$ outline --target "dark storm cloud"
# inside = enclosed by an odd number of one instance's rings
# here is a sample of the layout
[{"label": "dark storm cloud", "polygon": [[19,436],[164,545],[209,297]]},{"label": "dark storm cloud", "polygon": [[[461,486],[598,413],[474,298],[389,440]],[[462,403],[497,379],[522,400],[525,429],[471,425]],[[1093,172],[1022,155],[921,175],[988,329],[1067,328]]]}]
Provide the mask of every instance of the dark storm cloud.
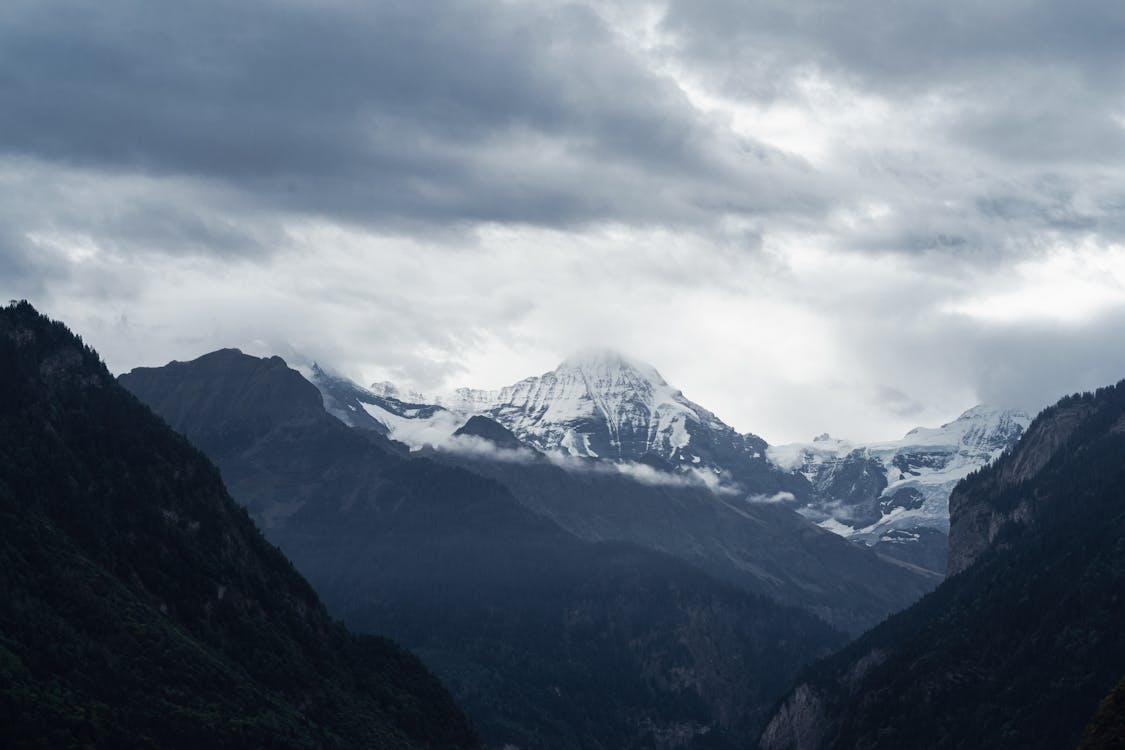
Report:
[{"label": "dark storm cloud", "polygon": [[[0,144],[6,153],[95,169],[215,180],[242,190],[245,203],[366,223],[489,221],[562,225],[601,220],[682,223],[710,222],[717,213],[783,208],[793,199],[804,211],[822,201],[802,193],[793,176],[800,170],[783,155],[752,143],[729,144],[691,108],[675,85],[643,68],[623,50],[598,16],[583,7],[473,2],[422,3],[391,0],[376,3],[204,2],[165,4],[111,0],[101,3],[17,2],[0,19]],[[742,155],[730,160],[731,145],[742,148]]]}]

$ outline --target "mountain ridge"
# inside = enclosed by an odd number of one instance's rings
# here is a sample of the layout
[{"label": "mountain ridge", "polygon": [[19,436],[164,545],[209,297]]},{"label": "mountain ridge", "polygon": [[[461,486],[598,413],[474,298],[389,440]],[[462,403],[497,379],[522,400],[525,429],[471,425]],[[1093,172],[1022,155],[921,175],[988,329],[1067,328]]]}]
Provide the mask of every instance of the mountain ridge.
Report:
[{"label": "mountain ridge", "polygon": [[958,480],[1012,445],[1030,419],[1022,412],[976,405],[940,428],[916,427],[899,440],[858,443],[821,436],[812,442],[772,446],[752,433],[741,434],[668,383],[655,367],[610,350],[592,349],[569,356],[554,369],[497,390],[460,389],[437,396],[404,390],[384,381],[367,388],[321,371],[310,375],[329,403],[347,403],[332,412],[349,424],[390,434],[417,449],[428,445],[455,450],[449,439],[470,417],[481,416],[494,420],[534,451],[577,458],[635,464],[700,481],[715,490],[752,497],[787,498],[786,502],[826,530],[877,550],[882,555],[940,575],[945,574],[949,494]]},{"label": "mountain ridge", "polygon": [[[860,548],[812,524],[793,509],[812,495],[806,478],[786,474],[769,463],[760,437],[750,443],[700,406],[685,426],[688,444],[675,455],[694,458],[675,464],[633,442],[631,460],[616,460],[542,447],[552,443],[526,443],[525,451],[481,451],[450,436],[472,417],[434,405],[407,404],[392,396],[380,396],[343,378],[313,374],[315,383],[346,423],[364,430],[366,417],[379,419],[393,438],[407,440],[416,451],[493,478],[511,488],[520,502],[588,541],[628,541],[681,558],[717,576],[787,604],[803,607],[848,632],[859,633],[936,585],[942,573]],[[635,416],[636,433],[657,434],[647,403],[679,393],[666,384],[654,368],[634,367],[623,357],[601,354],[569,362],[542,377],[525,379],[516,390],[535,396],[529,409],[521,400],[471,416],[486,417],[518,437],[513,408],[554,435],[555,446],[563,446],[562,430],[584,430],[583,446],[616,433],[572,417],[579,407],[588,415],[601,408],[589,393],[588,380],[633,404],[623,412]],[[552,412],[547,394],[557,393],[558,370],[563,371],[563,407]],[[635,399],[627,399],[638,376],[653,386]]]}]

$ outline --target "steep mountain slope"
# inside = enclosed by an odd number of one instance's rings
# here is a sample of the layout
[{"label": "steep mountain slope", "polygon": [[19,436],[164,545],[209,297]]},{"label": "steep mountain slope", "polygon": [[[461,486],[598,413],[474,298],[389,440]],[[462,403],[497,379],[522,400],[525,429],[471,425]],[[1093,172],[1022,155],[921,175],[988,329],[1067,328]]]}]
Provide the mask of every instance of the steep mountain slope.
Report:
[{"label": "steep mountain slope", "polygon": [[465,748],[477,746],[467,723],[446,691],[417,659],[386,640],[352,636],[329,618],[313,591],[228,496],[213,465],[116,383],[94,353],[68,331],[22,303],[0,310],[0,745],[7,747],[330,747]]},{"label": "steep mountain slope", "polygon": [[715,451],[724,456],[736,451],[748,461],[761,460],[765,442],[753,435],[741,436],[708,411],[685,398],[681,392],[671,387],[654,368],[611,351],[589,350],[568,358],[553,371],[525,379],[494,394],[463,390],[439,403],[458,412],[480,411],[509,428],[520,439],[542,450],[562,449],[573,455],[637,461],[650,453],[674,465],[720,468]]},{"label": "steep mountain slope", "polygon": [[[373,418],[391,434],[440,461],[457,464],[503,482],[523,504],[585,539],[627,541],[682,558],[742,587],[809,610],[846,632],[859,633],[914,601],[938,583],[943,574],[885,558],[814,527],[790,507],[809,495],[806,478],[782,473],[762,456],[766,444],[754,436],[741,436],[668,386],[653,369],[611,354],[596,353],[570,359],[557,370],[494,394],[464,390],[446,407],[399,401],[400,392],[385,385],[375,392],[315,368],[310,375],[334,413],[350,425],[370,430],[366,420]],[[479,442],[460,440],[467,437],[504,436],[489,441],[501,450],[482,450]],[[483,409],[505,422],[481,415],[464,416],[468,407]],[[490,397],[500,405],[484,408]]]},{"label": "steep mountain slope", "polygon": [[856,444],[822,435],[811,443],[770,446],[766,454],[781,469],[803,474],[815,490],[800,510],[823,527],[884,552],[934,570],[944,571],[949,518],[948,501],[954,486],[969,473],[994,460],[1017,442],[1031,419],[1023,412],[978,406],[939,428],[916,428],[897,441]]},{"label": "steep mountain slope", "polygon": [[680,561],[629,545],[585,543],[520,505],[503,486],[470,472],[407,455],[377,432],[352,429],[324,411],[318,390],[278,358],[256,359],[227,349],[190,362],[137,370],[121,377],[123,383],[213,456],[240,502],[269,523],[267,532],[309,577],[332,609],[357,629],[387,633],[417,651],[448,682],[490,745],[528,748],[737,747],[754,737],[769,706],[807,660],[839,644],[842,638],[811,616],[714,580]]},{"label": "steep mountain slope", "polygon": [[[623,471],[620,465],[609,466],[591,459],[571,459],[560,464],[548,457],[527,452],[482,451],[454,442],[427,454],[503,482],[521,503],[550,518],[582,538],[594,541],[625,540],[684,559],[724,580],[814,613],[847,632],[858,633],[911,603],[939,582],[941,576],[924,574],[888,560],[813,525],[776,499],[715,491],[697,482],[681,481],[643,465]],[[477,433],[483,433],[481,417],[474,417]],[[489,433],[505,429],[494,423]]]},{"label": "steep mountain slope", "polygon": [[1092,394],[1066,398],[1037,417],[1013,451],[962,481],[951,497],[950,578],[918,604],[892,618],[813,670],[778,708],[760,742],[761,748],[1073,748],[1099,702],[1125,674],[1125,601],[1122,597],[1125,575],[1125,382]]}]

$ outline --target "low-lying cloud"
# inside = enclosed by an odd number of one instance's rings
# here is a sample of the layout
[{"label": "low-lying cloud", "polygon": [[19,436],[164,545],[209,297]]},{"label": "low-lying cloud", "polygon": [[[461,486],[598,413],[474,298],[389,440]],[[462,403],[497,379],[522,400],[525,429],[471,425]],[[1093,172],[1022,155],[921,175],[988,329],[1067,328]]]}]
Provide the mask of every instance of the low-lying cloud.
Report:
[{"label": "low-lying cloud", "polygon": [[771,495],[759,494],[747,495],[746,502],[754,504],[772,504],[791,503],[796,502],[796,498],[792,493],[784,491],[780,491]]}]

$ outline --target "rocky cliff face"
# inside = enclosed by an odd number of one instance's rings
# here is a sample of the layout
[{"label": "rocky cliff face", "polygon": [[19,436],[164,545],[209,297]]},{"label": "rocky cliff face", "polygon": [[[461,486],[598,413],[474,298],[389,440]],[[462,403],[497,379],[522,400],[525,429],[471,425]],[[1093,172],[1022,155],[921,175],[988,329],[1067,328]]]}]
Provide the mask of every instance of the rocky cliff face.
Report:
[{"label": "rocky cliff face", "polygon": [[1029,492],[1023,495],[1013,504],[998,505],[992,498],[1033,478],[1063,449],[1078,430],[1096,414],[1093,402],[1077,399],[1048,409],[1035,420],[1014,451],[991,472],[979,481],[958,486],[949,499],[950,531],[948,574],[953,575],[964,570],[995,546],[997,538],[1019,526],[1034,526],[1037,522],[1037,506],[1042,499]]}]

